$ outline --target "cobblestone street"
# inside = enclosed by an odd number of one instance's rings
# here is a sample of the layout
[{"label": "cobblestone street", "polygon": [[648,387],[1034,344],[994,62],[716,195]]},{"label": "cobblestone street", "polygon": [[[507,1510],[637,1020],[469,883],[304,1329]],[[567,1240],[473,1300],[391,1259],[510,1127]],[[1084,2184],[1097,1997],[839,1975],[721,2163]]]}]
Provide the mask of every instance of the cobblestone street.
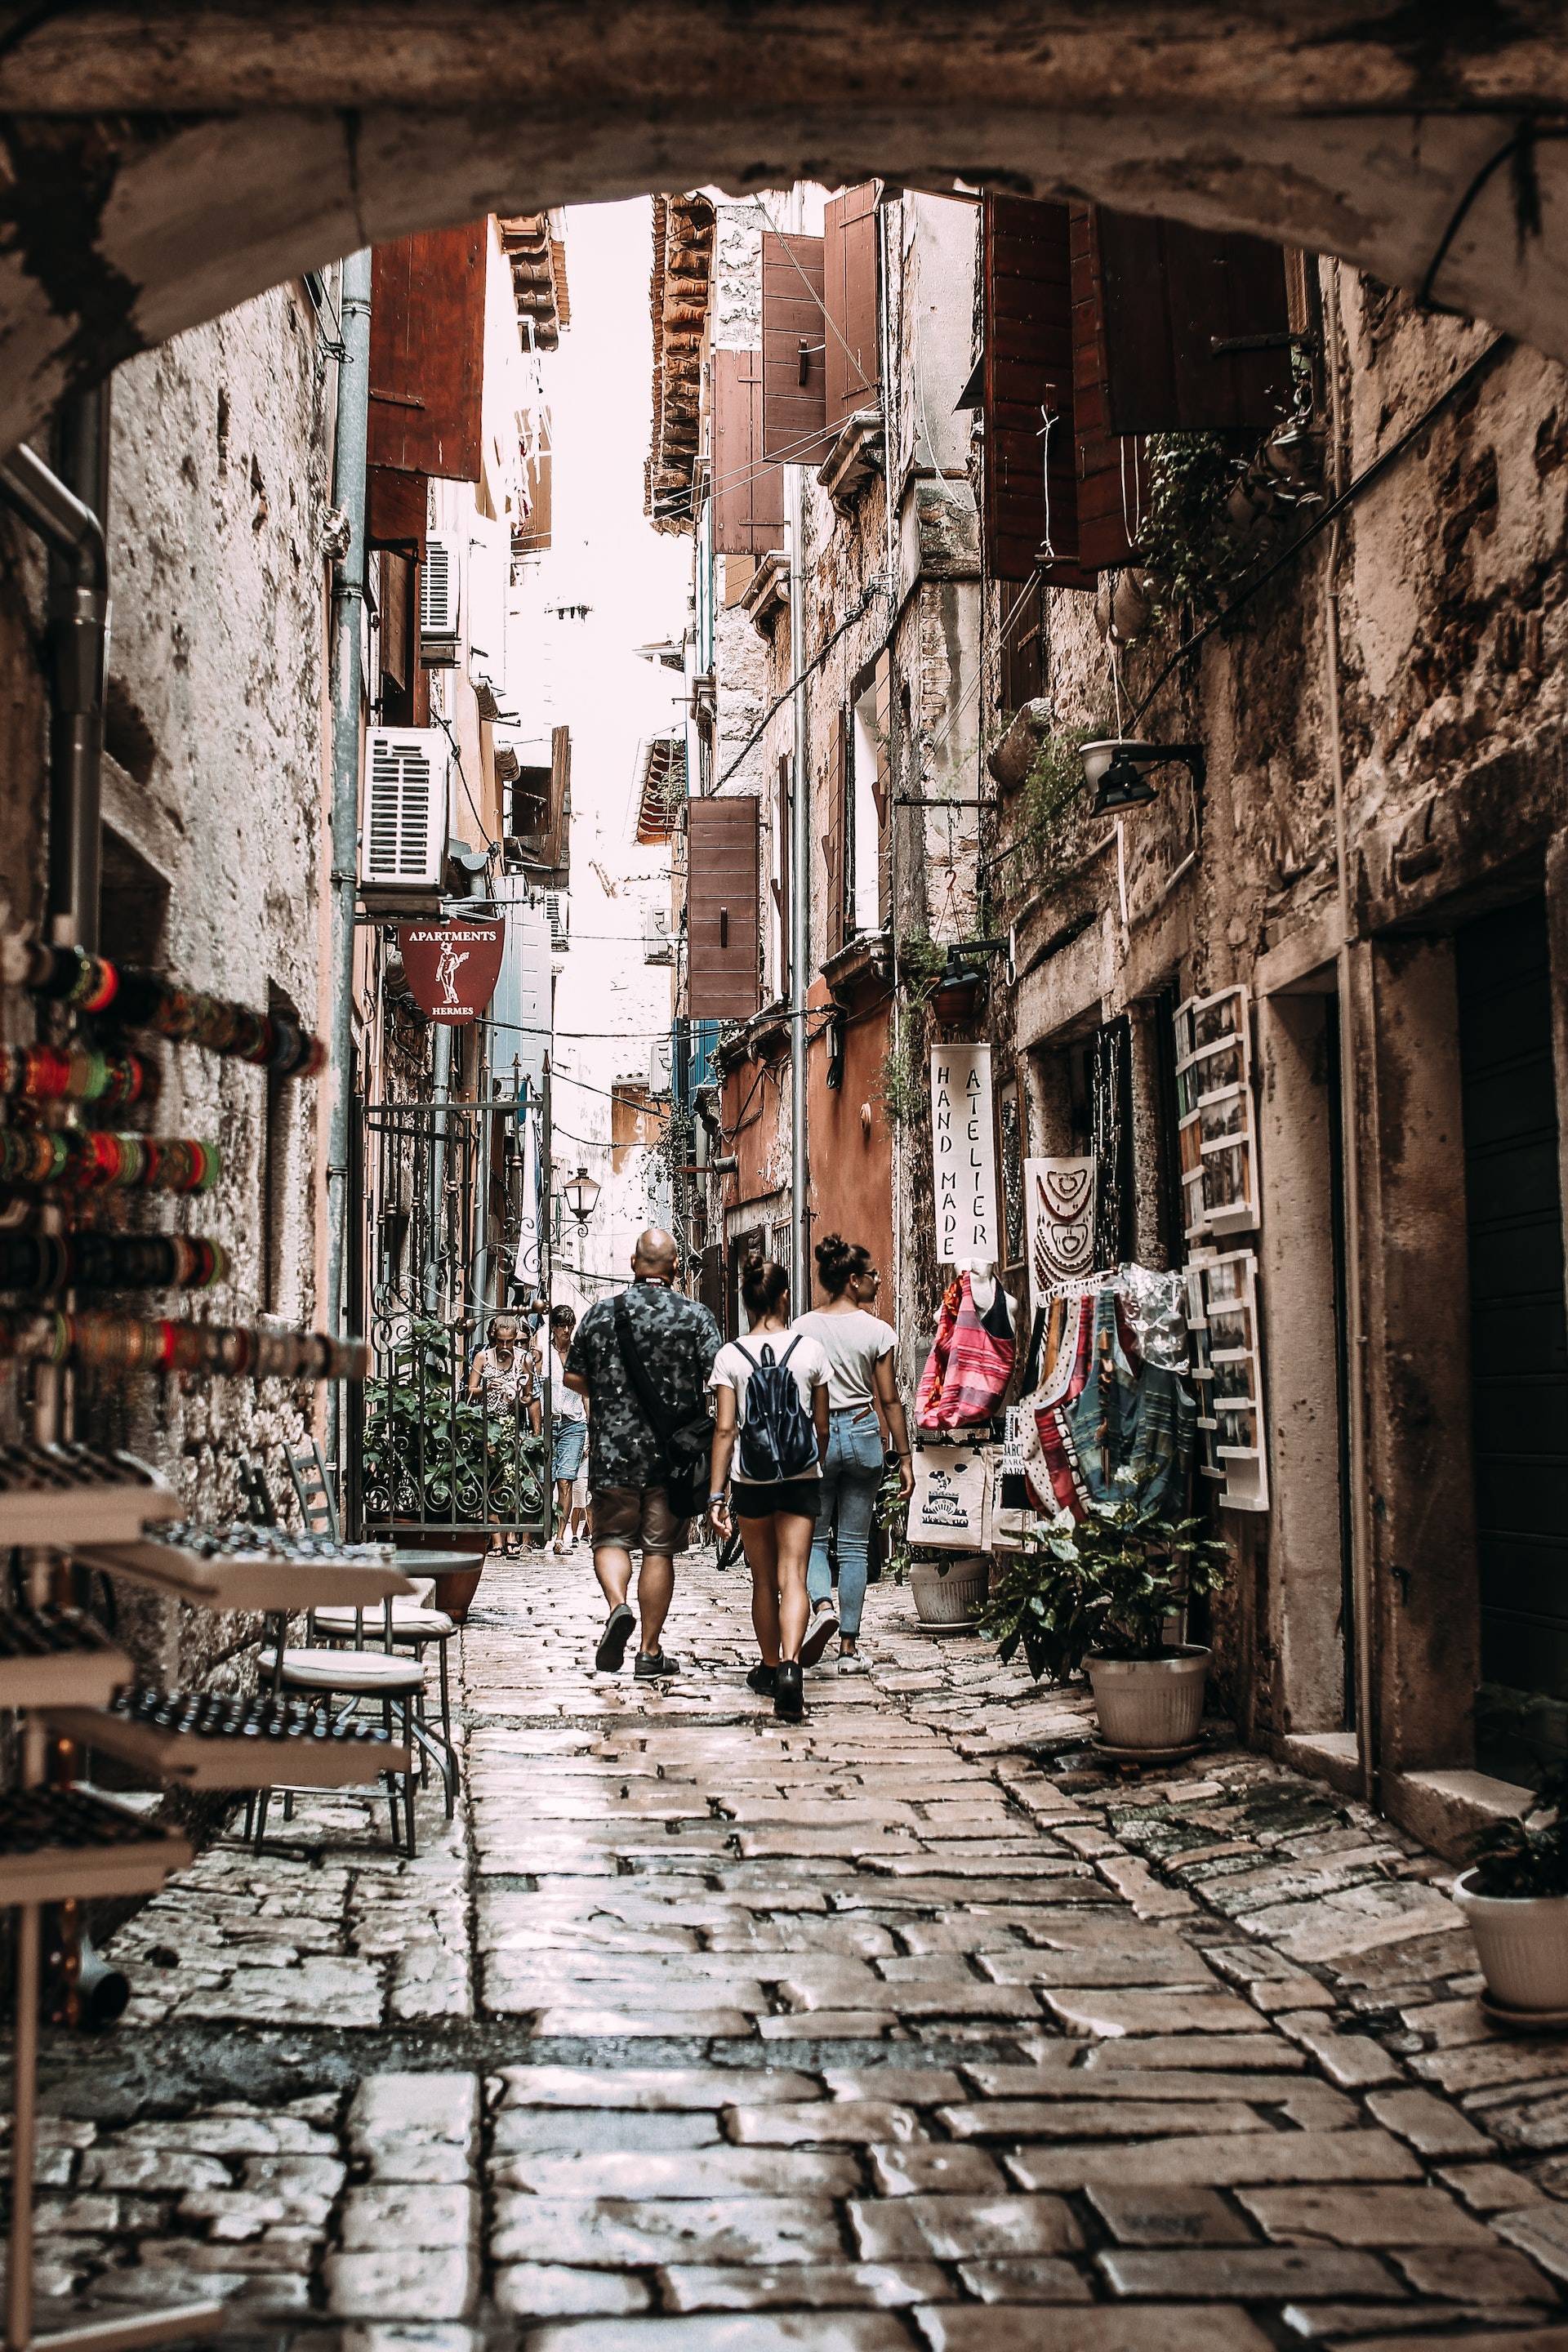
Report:
[{"label": "cobblestone street", "polygon": [[45,2069],[40,2320],[217,2293],[237,2338],[464,2352],[487,2330],[546,2352],[810,2345],[819,2352],[1008,2352],[1049,2342],[1095,2352],[1251,2352],[1299,2339],[1412,2351],[1456,2338],[1542,2352],[1568,2347],[1568,2044],[1497,2037],[1477,2006],[1470,1948],[1436,1862],[1381,1822],[1266,1761],[1221,1746],[1173,1776],[1112,1777],[1094,1766],[1080,1702],[1037,1693],[977,1643],[922,1640],[904,1592],[872,1592],[869,1678],[808,1677],[806,1722],[786,1730],[742,1684],[752,1653],[743,1581],[700,1559],[679,1583],[668,1638],[685,1670],[667,1694],[592,1673],[598,1597],[584,1554],[492,1565],[463,1642],[466,1800],[450,1829],[427,1793],[415,1863],[389,1855],[384,1805],[307,1800],[262,1859],[229,1840],[123,1928],[110,1948],[135,1981],[131,2015],[109,2042],[51,2040]]}]

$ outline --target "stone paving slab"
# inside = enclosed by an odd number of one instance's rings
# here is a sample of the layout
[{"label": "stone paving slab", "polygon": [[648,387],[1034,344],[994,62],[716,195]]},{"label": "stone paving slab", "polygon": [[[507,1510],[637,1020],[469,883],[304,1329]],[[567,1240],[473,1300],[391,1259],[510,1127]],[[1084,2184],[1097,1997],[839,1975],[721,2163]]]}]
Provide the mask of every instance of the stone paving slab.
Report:
[{"label": "stone paving slab", "polygon": [[242,2352],[482,2352],[487,2337],[540,2352],[1261,2352],[1288,2344],[1568,2352],[1568,2045],[1493,2033],[1444,1866],[1366,1811],[1215,1737],[1188,1765],[1146,1773],[1109,1769],[1088,1746],[1088,1699],[1036,1688],[973,1640],[925,1641],[898,1590],[872,1593],[865,1679],[810,1675],[805,1722],[783,1727],[743,1685],[751,1652],[741,1587],[699,1556],[684,1565],[669,1635],[685,1675],[668,1694],[591,1671],[600,1605],[584,1557],[492,1564],[459,1648],[464,1791],[454,1823],[426,1791],[416,1861],[391,1853],[383,1801],[301,1799],[260,1854],[223,1841],[113,1939],[135,1985],[131,2033],[92,2045],[50,2039],[38,2165],[41,2325],[207,2292],[228,2303]]}]

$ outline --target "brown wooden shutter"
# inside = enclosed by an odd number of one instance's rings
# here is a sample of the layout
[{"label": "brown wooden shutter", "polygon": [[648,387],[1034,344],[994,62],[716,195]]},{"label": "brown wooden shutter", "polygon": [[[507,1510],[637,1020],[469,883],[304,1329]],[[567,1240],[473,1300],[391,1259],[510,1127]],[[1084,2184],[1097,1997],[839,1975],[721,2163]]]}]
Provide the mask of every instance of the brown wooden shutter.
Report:
[{"label": "brown wooden shutter", "polygon": [[835,431],[850,415],[876,404],[879,388],[876,182],[866,182],[847,190],[826,202],[824,229],[824,292],[826,313],[825,362],[826,425]]},{"label": "brown wooden shutter", "polygon": [[874,791],[879,827],[879,927],[886,930],[891,924],[892,841],[893,724],[894,701],[892,656],[885,649],[877,658],[874,674],[874,716],[876,733]]},{"label": "brown wooden shutter", "polygon": [[721,350],[713,352],[712,512],[715,552],[757,556],[780,549],[784,541],[784,484],[781,466],[763,461],[762,352]]},{"label": "brown wooden shutter", "polygon": [[478,480],[480,473],[480,415],[488,220],[459,228],[420,233],[374,248],[371,325],[369,458],[371,465],[447,478]]},{"label": "brown wooden shutter", "polygon": [[819,466],[827,450],[825,353],[824,241],[821,237],[763,232],[762,243],[763,456],[770,459]]},{"label": "brown wooden shutter", "polygon": [[1079,570],[1074,436],[1073,300],[1068,206],[1055,202],[988,197],[983,210],[984,340],[982,385],[984,444],[984,524],[987,571],[1000,581],[1022,583],[1043,562],[1053,584],[1092,585],[1092,576]]},{"label": "brown wooden shutter", "polygon": [[[1291,390],[1285,260],[1281,248],[1252,236],[1210,232],[1171,220],[1129,215],[1100,207],[1095,215],[1105,340],[1109,427],[1120,435],[1268,427],[1290,408]],[[1280,339],[1263,350],[1215,354],[1213,341],[1262,336]]]},{"label": "brown wooden shutter", "polygon": [[1069,207],[1073,304],[1073,422],[1078,469],[1077,494],[1078,560],[1089,582],[1099,570],[1122,565],[1136,560],[1133,541],[1148,495],[1142,445],[1135,436],[1117,435],[1110,427],[1106,344],[1095,207],[1076,204]]},{"label": "brown wooden shutter", "polygon": [[367,473],[367,546],[396,550],[423,561],[426,548],[428,508],[428,478],[425,474],[401,471],[384,466],[371,466]]},{"label": "brown wooden shutter", "polygon": [[525,463],[530,511],[514,536],[514,551],[520,555],[547,551],[552,546],[553,462],[550,431],[547,424],[541,435],[541,445],[536,454],[526,457]]},{"label": "brown wooden shutter", "polygon": [[688,1011],[692,1019],[738,1020],[749,1017],[758,1010],[759,888],[758,877],[758,801],[749,797],[694,799],[688,803]]},{"label": "brown wooden shutter", "polygon": [[775,866],[771,887],[778,919],[778,968],[780,994],[788,993],[790,973],[791,919],[790,879],[791,810],[791,764],[788,756],[781,756],[777,762],[774,811],[776,849]]}]

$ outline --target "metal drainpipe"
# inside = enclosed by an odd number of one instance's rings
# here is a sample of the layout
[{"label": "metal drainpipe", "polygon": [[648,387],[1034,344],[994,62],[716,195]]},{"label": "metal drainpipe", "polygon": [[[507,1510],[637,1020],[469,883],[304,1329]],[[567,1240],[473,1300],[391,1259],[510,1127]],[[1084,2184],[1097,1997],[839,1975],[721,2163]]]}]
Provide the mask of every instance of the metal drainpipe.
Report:
[{"label": "metal drainpipe", "polygon": [[[805,680],[805,574],[802,529],[804,504],[802,467],[790,463],[784,467],[786,534],[789,565],[791,677],[798,680],[792,698],[793,737],[790,846],[791,1082],[791,1191],[792,1194],[791,1296],[797,1314],[809,1306],[809,1168],[807,1140],[807,1061],[806,1009],[810,973],[810,806],[807,719]],[[789,211],[790,228],[798,232],[803,223],[803,192],[798,182],[792,191]]]},{"label": "metal drainpipe", "polygon": [[[29,449],[21,446],[0,461],[0,497],[47,546],[51,553],[48,616],[51,677],[49,830],[47,916],[48,935],[55,944],[97,947],[100,865],[100,765],[109,620],[108,567],[105,531],[99,515]],[[74,437],[79,460],[101,496],[108,412],[107,389],[93,402],[94,415]]]},{"label": "metal drainpipe", "polygon": [[[1373,1538],[1369,1506],[1365,1388],[1369,1367],[1363,1281],[1360,1162],[1361,1112],[1357,1069],[1358,1028],[1352,949],[1354,924],[1349,881],[1348,831],[1341,719],[1338,573],[1342,524],[1337,518],[1331,527],[1324,578],[1324,613],[1327,731],[1332,787],[1338,928],[1336,979],[1340,1051],[1347,1332],[1351,1561],[1355,1612],[1354,1643],[1357,1738],[1363,1801],[1381,1811],[1381,1727],[1376,1680],[1376,1637],[1373,1619]],[[1325,295],[1325,344],[1331,395],[1333,490],[1342,490],[1345,467],[1345,427],[1340,363],[1340,317],[1337,263],[1331,263]]]},{"label": "metal drainpipe", "polygon": [[[894,777],[892,647],[899,610],[899,413],[894,383],[892,305],[894,235],[892,206],[879,205],[882,290],[879,320],[888,614],[885,639],[889,681],[887,751],[889,794]],[[888,845],[891,1008],[889,1040],[895,1063],[901,1061],[904,1026],[899,963],[899,884],[897,810],[889,805]],[[895,1321],[901,1332],[906,1327],[903,1295],[905,1155],[902,1120],[891,1122],[891,1226],[893,1262],[890,1271]],[[902,275],[900,270],[900,324],[902,314]]]},{"label": "metal drainpipe", "polygon": [[[340,298],[342,346],[337,383],[332,499],[350,521],[349,549],[334,567],[332,585],[331,668],[332,784],[331,820],[332,925],[329,1040],[333,1082],[328,1145],[328,1249],[323,1327],[335,1330],[342,1325],[352,1102],[353,1013],[363,688],[363,625],[366,575],[366,551],[371,253],[364,247],[343,260]],[[329,1389],[330,1454],[337,1454],[340,1399],[335,1382]]]}]

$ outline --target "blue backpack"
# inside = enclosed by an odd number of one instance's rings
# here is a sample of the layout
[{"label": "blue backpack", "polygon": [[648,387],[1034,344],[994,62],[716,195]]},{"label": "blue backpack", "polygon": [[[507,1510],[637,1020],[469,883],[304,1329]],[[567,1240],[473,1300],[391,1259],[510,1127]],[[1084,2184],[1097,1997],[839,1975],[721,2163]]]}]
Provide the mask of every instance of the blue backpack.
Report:
[{"label": "blue backpack", "polygon": [[741,1476],[747,1481],[768,1482],[798,1478],[817,1466],[816,1436],[811,1420],[802,1406],[797,1382],[785,1368],[800,1337],[797,1333],[776,1361],[770,1343],[763,1341],[760,1360],[742,1348],[752,1368],[746,1385],[743,1423],[740,1432],[737,1468]]}]

